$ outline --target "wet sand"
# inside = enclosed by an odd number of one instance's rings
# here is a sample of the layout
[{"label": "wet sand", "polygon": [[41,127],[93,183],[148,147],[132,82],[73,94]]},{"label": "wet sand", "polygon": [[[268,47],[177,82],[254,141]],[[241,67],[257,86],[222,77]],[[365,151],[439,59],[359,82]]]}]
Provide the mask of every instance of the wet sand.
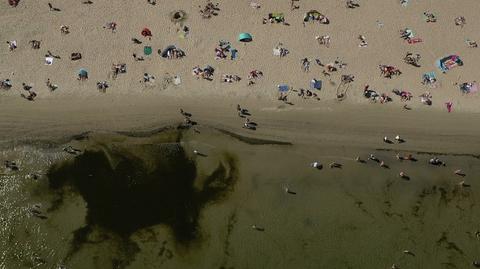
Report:
[{"label": "wet sand", "polygon": [[[61,151],[61,145],[35,150],[33,146],[18,147],[3,153],[5,158],[18,160],[21,170],[16,173],[8,172],[0,177],[7,188],[2,189],[8,217],[1,236],[5,260],[2,266],[22,268],[39,262],[40,258],[46,262],[40,268],[50,268],[56,264],[64,263],[69,268],[109,268],[116,265],[122,268],[151,268],[159,266],[167,268],[210,268],[291,267],[314,268],[322,267],[385,268],[394,263],[404,268],[428,267],[434,265],[439,268],[467,268],[478,252],[477,223],[478,202],[476,196],[478,189],[475,178],[480,174],[478,157],[445,155],[439,157],[447,163],[447,167],[435,167],[426,162],[432,156],[415,154],[418,162],[398,161],[394,153],[369,147],[344,147],[332,144],[252,145],[213,129],[199,126],[199,133],[188,130],[179,143],[197,166],[197,175],[201,178],[213,171],[225,153],[231,153],[238,161],[239,178],[221,200],[208,202],[200,211],[198,235],[187,244],[178,240],[168,225],[160,224],[142,228],[126,237],[101,225],[93,225],[88,240],[72,252],[73,235],[87,223],[88,210],[84,201],[74,187],[65,188],[64,202],[48,211],[56,197],[45,177],[35,180],[22,178],[25,174],[44,170],[53,162],[74,157]],[[127,147],[134,150],[124,156],[134,155],[150,159],[143,149],[170,140],[161,133],[152,136],[130,137],[105,133],[99,134],[92,133],[87,140],[76,141],[69,144],[82,149],[93,145],[109,148]],[[380,168],[377,162],[358,163],[352,159],[359,154],[364,160],[371,152],[389,165],[390,169]],[[48,218],[27,217],[27,208],[35,203],[42,203],[41,209]],[[468,175],[463,178],[454,175],[452,171],[458,168],[464,170]],[[411,178],[408,182],[398,177],[398,171],[406,171]],[[308,166],[313,161],[319,161],[324,167],[321,171]],[[344,164],[341,169],[327,167],[332,160]],[[458,185],[462,179],[470,183],[471,187],[462,187]],[[197,156],[191,153],[195,149],[209,156]],[[410,249],[416,256],[403,254],[404,249]],[[196,180],[195,188],[202,189],[202,184]],[[252,229],[253,224],[265,230],[261,231]],[[380,140],[377,147],[386,147]],[[285,193],[286,186],[292,193]]]}]

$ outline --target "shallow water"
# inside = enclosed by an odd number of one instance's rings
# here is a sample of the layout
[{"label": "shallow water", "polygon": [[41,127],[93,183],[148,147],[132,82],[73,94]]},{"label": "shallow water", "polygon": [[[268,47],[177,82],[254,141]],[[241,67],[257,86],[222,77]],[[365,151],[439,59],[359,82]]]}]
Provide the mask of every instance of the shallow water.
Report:
[{"label": "shallow water", "polygon": [[[475,234],[480,228],[477,179],[480,174],[480,159],[468,156],[441,156],[448,166],[436,167],[427,164],[430,154],[416,155],[418,162],[396,161],[395,152],[361,148],[346,148],[334,145],[301,145],[248,139],[212,129],[200,128],[200,132],[168,130],[155,134],[88,134],[68,144],[86,151],[77,157],[63,152],[60,144],[9,147],[1,153],[2,160],[16,160],[20,171],[2,171],[0,177],[2,200],[0,209],[2,225],[0,230],[1,268],[57,268],[60,264],[70,268],[366,268],[390,268],[394,262],[401,268],[470,268],[473,260],[480,259],[480,240]],[[353,161],[353,156],[366,156],[372,152],[391,167],[386,169],[371,161],[364,164]],[[321,171],[308,167],[311,161],[318,161],[325,165]],[[343,168],[329,168],[327,164],[333,161],[343,163]],[[411,178],[408,182],[398,177],[399,171],[405,171]],[[452,171],[460,168],[467,173],[466,177],[455,176]],[[458,184],[463,180],[472,185],[464,188]],[[37,180],[27,176],[32,173],[41,175]],[[404,249],[412,251],[414,255],[403,254]],[[192,154],[194,149],[206,156]],[[263,229],[252,229],[252,224]]]}]

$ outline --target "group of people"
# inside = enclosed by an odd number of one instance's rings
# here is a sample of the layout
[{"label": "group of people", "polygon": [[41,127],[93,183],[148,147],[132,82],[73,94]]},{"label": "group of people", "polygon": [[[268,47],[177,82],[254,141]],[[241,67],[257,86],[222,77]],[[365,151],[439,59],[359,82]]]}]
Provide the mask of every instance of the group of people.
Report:
[{"label": "group of people", "polygon": [[402,73],[397,67],[390,65],[379,65],[379,68],[382,76],[386,78],[392,78],[394,75],[397,76],[401,75]]},{"label": "group of people", "polygon": [[[379,164],[378,165],[382,168],[390,169],[390,166],[386,164],[386,162],[377,157],[373,154],[370,154],[367,159],[368,161],[372,161]],[[414,162],[419,161],[411,154],[400,155],[398,152],[395,156],[397,160],[402,161],[412,161]],[[434,156],[428,160],[428,164],[435,166],[446,166],[446,163],[439,158]],[[319,170],[323,169],[323,165],[318,161],[315,161],[309,164],[311,167]],[[410,180],[410,176],[404,171],[400,171],[398,175],[401,179]],[[456,169],[452,173],[460,177],[464,177],[467,175],[460,169]],[[331,162],[329,165],[330,168],[341,168],[344,166],[340,163],[336,162]],[[405,143],[405,140],[401,138],[398,134],[395,138],[396,143]],[[362,163],[366,163],[366,161],[359,156],[358,156],[353,159],[357,162]],[[383,139],[384,142],[390,144],[395,143],[386,136]],[[468,187],[471,186],[463,180],[458,184],[463,187]],[[412,253],[405,249],[404,253]],[[480,237],[480,231],[479,234]]]},{"label": "group of people", "polygon": [[259,78],[263,77],[263,72],[255,69],[255,70],[250,71],[248,75],[248,86],[254,85],[256,82],[256,80],[261,79]]},{"label": "group of people", "polygon": [[198,80],[198,78],[202,78],[208,80],[213,80],[213,77],[215,69],[209,65],[208,65],[204,68],[203,69],[198,66],[195,66],[192,70],[192,75],[196,77]]},{"label": "group of people", "polygon": [[202,17],[208,19],[218,15],[218,11],[220,11],[218,3],[214,4],[212,2],[208,1],[205,6],[199,6],[200,10],[201,11],[199,11]]},{"label": "group of people", "polygon": [[[230,42],[220,40],[215,50],[215,59],[225,59],[229,57],[233,60],[237,57],[238,51],[231,47]],[[203,69],[196,65],[191,72],[195,77],[212,80],[215,69],[211,66],[207,66]],[[323,14],[315,10],[311,10],[304,15],[304,22],[315,21],[325,24],[330,23],[330,20]],[[373,100],[383,103],[391,101],[391,98],[385,93],[380,94],[370,89],[364,89],[364,96]],[[206,18],[217,15],[219,10],[219,4],[214,4],[208,0],[206,4],[199,12]],[[391,78],[402,73],[399,69],[391,65],[379,65],[382,77]],[[335,63],[330,63],[323,65],[318,58],[316,60],[317,64],[325,68],[322,72],[324,76],[329,77],[331,73],[345,66]],[[281,23],[286,24],[284,13],[269,13],[266,19],[264,17],[264,23]],[[165,54],[165,58],[172,59],[179,58],[185,55],[182,51],[170,45],[161,55]],[[404,58],[404,62],[413,66],[420,67],[421,55],[408,52]],[[284,57],[289,54],[289,50],[284,47],[280,42],[273,50],[274,55]],[[410,28],[405,28],[400,31],[401,38],[411,41],[414,37],[414,33]],[[112,67],[113,79],[119,74],[126,72],[126,64],[119,64]],[[230,83],[240,81],[240,77],[236,75],[226,74],[221,76],[221,81]],[[330,47],[330,35],[315,36],[319,44]],[[253,85],[257,79],[263,75],[263,73],[254,71],[249,74],[248,85]],[[310,72],[311,61],[306,57],[301,60],[301,69],[305,72]],[[402,101],[409,101],[412,97],[411,92],[400,91],[394,93],[400,96]],[[436,22],[437,18],[435,14],[426,10],[423,14],[427,22]],[[104,28],[109,30],[113,33],[117,32],[117,23],[112,21],[105,24]],[[454,19],[455,25],[463,27],[466,23],[465,17],[459,16]],[[431,85],[436,82],[436,77],[424,76],[422,83]],[[316,96],[316,94],[307,90],[300,89],[299,96],[304,97]],[[360,6],[357,1],[351,0],[346,1],[347,8],[356,8]],[[17,40],[6,41],[10,50],[13,51],[17,49]],[[366,37],[362,34],[357,37],[360,41],[359,47],[367,47]],[[41,40],[31,40],[30,42],[32,49],[39,49],[41,45]],[[432,103],[431,96],[421,95],[421,102],[428,105]],[[7,89],[11,87],[11,81],[7,79],[2,81],[0,85],[2,89]],[[110,85],[105,81],[99,81],[96,86],[103,91]],[[469,93],[471,87],[467,82],[459,87],[463,93]],[[62,34],[70,34],[70,27],[67,25],[61,25],[60,30]],[[33,91],[22,95],[29,100],[34,100],[37,94]],[[148,28],[144,28],[141,33],[144,37],[151,39],[152,34]],[[78,74],[78,80],[84,80],[88,79],[88,72]],[[155,79],[152,75],[144,75],[143,82],[149,82]],[[72,53],[71,60],[77,60],[82,58],[80,53]],[[466,40],[467,44],[471,47],[477,47],[476,41]],[[53,84],[47,84],[48,88],[52,91],[59,87]],[[133,53],[133,56],[136,61],[144,60],[144,58]],[[279,99],[283,101],[287,100],[287,93],[282,93]],[[49,52],[45,57],[61,58]],[[140,40],[133,38],[134,44],[142,44]],[[50,10],[59,11],[55,8],[49,3]],[[148,0],[148,4],[156,4],[154,0]]]},{"label": "group of people", "polygon": [[236,59],[238,51],[237,49],[233,48],[232,49],[231,43],[227,41],[221,40],[215,49],[215,59],[217,60],[221,59],[225,59],[229,56],[227,55],[230,54],[230,59],[232,60]]},{"label": "group of people", "polygon": [[251,121],[249,117],[252,114],[247,110],[249,109],[242,108],[238,103],[237,106],[237,112],[239,117],[245,119],[244,123],[242,127],[243,128],[251,130],[256,130],[257,126],[257,124],[256,123]]},{"label": "group of people", "polygon": [[227,83],[231,83],[240,81],[242,79],[239,76],[230,74],[223,74],[222,77],[221,81]]}]

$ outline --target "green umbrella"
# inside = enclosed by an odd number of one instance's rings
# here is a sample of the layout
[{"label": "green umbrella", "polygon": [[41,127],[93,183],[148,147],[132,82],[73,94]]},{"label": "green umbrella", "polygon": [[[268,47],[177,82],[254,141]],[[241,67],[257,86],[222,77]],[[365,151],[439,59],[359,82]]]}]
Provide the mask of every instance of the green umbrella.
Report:
[{"label": "green umbrella", "polygon": [[152,52],[152,47],[150,46],[144,46],[144,54],[146,55],[150,55]]},{"label": "green umbrella", "polygon": [[238,37],[238,41],[243,42],[251,42],[253,39],[252,35],[248,33],[240,33]]}]

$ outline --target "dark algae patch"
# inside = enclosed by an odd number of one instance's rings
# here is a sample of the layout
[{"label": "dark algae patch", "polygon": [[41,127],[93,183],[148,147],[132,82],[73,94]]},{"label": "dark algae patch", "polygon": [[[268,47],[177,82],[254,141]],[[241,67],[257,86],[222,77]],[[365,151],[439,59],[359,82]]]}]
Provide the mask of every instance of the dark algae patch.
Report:
[{"label": "dark algae patch", "polygon": [[[57,195],[56,204],[69,192],[79,193],[87,205],[86,225],[75,231],[70,255],[80,250],[84,244],[97,242],[92,241],[92,237],[99,238],[103,241],[116,239],[120,241],[118,251],[121,258],[134,259],[134,254],[140,250],[129,238],[132,234],[142,229],[161,224],[167,226],[178,244],[188,246],[190,242],[201,239],[199,223],[202,207],[225,198],[232,189],[238,177],[235,158],[227,153],[223,155],[215,169],[209,175],[201,177],[197,174],[197,164],[186,153],[180,143],[169,143],[137,145],[130,147],[104,146],[88,149],[70,161],[52,166],[48,172],[49,186]],[[118,269],[128,265],[128,261],[114,260]]]}]

